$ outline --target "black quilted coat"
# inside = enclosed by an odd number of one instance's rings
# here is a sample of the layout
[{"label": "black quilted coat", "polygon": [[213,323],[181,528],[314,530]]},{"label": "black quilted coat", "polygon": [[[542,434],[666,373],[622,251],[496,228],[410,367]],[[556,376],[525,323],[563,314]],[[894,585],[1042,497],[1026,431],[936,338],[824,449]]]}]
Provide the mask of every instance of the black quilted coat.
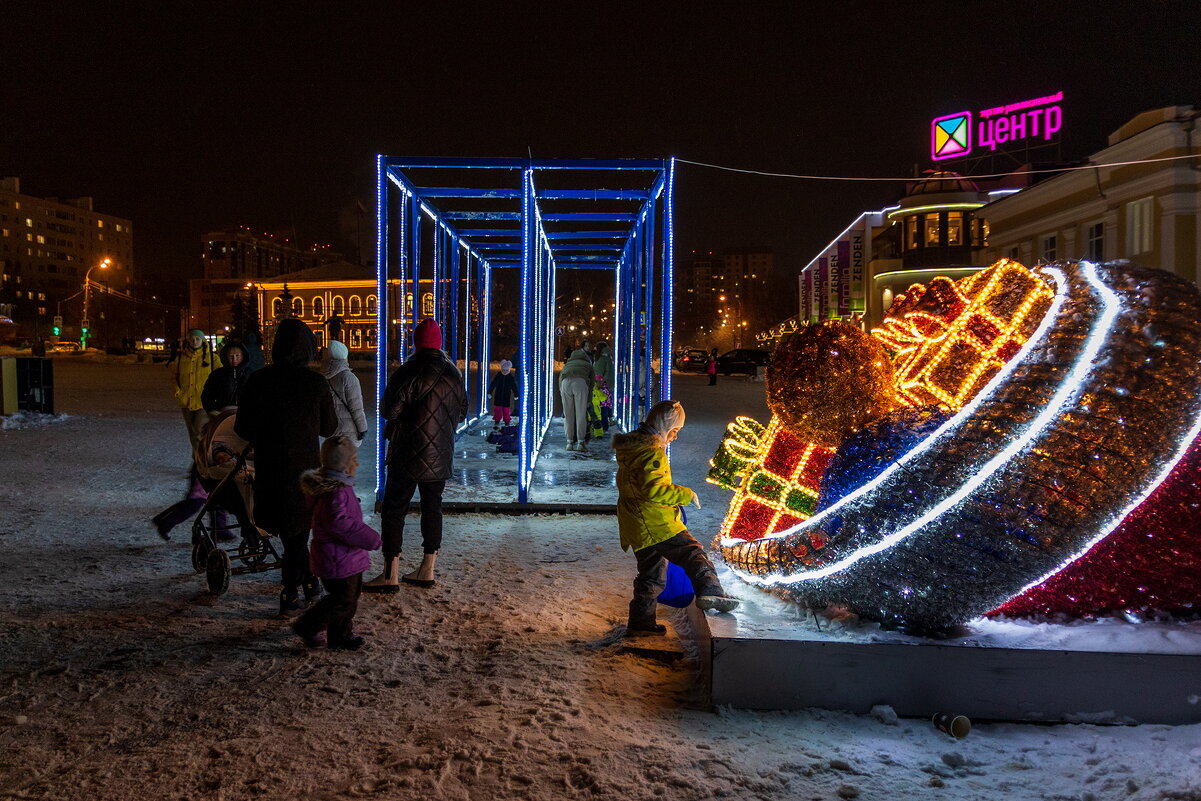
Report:
[{"label": "black quilted coat", "polygon": [[380,407],[388,440],[387,464],[389,470],[416,482],[446,480],[451,474],[456,426],[467,413],[467,400],[461,373],[442,350],[422,349],[417,351],[394,372],[388,381]]},{"label": "black quilted coat", "polygon": [[316,344],[313,334],[304,323],[290,318],[280,322],[272,347],[272,364],[254,372],[248,377],[240,399],[234,431],[253,445],[255,458],[254,515],[256,524],[272,533],[286,536],[303,533],[310,528],[309,512],[299,482],[300,474],[320,465],[319,436],[331,436],[337,428],[337,418],[328,384],[325,377],[307,367],[315,356]]}]

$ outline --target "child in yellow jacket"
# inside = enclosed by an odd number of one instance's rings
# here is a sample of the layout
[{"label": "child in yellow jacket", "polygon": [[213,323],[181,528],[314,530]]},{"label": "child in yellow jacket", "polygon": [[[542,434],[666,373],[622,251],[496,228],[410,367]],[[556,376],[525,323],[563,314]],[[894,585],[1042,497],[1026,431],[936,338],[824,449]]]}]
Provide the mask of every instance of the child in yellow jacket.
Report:
[{"label": "child in yellow jacket", "polygon": [[699,498],[692,489],[673,484],[665,447],[677,437],[686,420],[682,404],[668,400],[654,405],[638,428],[628,434],[614,436],[614,446],[617,455],[618,519],[622,550],[634,550],[638,571],[633,583],[633,598],[630,603],[627,633],[630,637],[664,633],[665,627],[656,623],[657,596],[664,589],[667,561],[681,567],[693,583],[698,608],[731,611],[740,603],[726,594],[704,549],[688,531],[681,518],[681,506],[691,503],[700,508]]}]

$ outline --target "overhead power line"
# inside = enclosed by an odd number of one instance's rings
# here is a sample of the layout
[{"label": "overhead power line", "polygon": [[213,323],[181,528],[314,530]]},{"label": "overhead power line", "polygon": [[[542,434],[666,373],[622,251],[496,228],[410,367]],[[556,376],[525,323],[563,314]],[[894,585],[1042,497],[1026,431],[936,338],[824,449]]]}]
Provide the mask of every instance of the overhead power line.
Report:
[{"label": "overhead power line", "polygon": [[[910,182],[923,180],[923,177],[864,177],[784,173],[740,168],[696,161],[677,157],[676,162],[725,171],[773,177],[820,181],[873,182]],[[1201,153],[1178,156],[1091,164],[1077,166],[1027,170],[1022,174],[1049,174],[1156,163],[1201,158]],[[1003,178],[1015,174],[1012,172],[973,175],[963,175],[958,177],[970,180]]]}]

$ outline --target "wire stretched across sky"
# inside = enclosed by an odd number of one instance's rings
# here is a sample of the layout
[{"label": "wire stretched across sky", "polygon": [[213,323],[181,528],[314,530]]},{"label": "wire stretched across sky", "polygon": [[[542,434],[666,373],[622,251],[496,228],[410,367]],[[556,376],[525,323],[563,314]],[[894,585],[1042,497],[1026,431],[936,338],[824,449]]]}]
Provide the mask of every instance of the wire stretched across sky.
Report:
[{"label": "wire stretched across sky", "polygon": [[[726,171],[773,177],[820,181],[875,182],[910,182],[923,180],[923,176],[896,177],[864,177],[796,174],[746,169],[695,161],[677,157],[676,162]],[[1201,153],[1176,156],[1105,163],[1088,164],[1076,166],[1027,170],[1025,174],[1042,174],[1059,173],[1165,162],[1201,158]],[[958,177],[970,180],[1002,178],[1013,174],[1013,172],[973,175],[962,175]]]}]

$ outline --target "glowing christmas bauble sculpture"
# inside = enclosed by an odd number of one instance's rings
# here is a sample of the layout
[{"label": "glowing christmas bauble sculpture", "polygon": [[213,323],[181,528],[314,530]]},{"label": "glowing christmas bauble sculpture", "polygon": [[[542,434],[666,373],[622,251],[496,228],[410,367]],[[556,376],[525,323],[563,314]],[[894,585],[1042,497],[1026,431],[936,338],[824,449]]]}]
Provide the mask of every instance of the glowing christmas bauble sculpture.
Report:
[{"label": "glowing christmas bauble sculpture", "polygon": [[897,406],[894,367],[882,344],[854,324],[838,322],[828,322],[803,328],[781,344],[773,354],[766,379],[767,404],[786,430],[800,439],[830,448],[836,447],[845,437]]},{"label": "glowing christmas bauble sculpture", "polygon": [[[1201,532],[1171,525],[1173,514],[1195,521],[1201,497],[1194,477],[1199,455],[1189,448],[1201,429],[1201,296],[1195,285],[1168,273],[1119,262],[1100,264],[1064,262],[1027,272],[1047,289],[1014,294],[999,323],[1000,333],[962,318],[973,302],[1005,293],[961,292],[967,305],[934,310],[947,326],[932,326],[900,359],[932,348],[962,321],[960,339],[974,337],[990,349],[941,348],[932,359],[968,357],[966,363],[988,362],[954,414],[876,475],[801,523],[753,540],[724,536],[720,545],[725,559],[744,580],[766,587],[785,588],[807,606],[846,606],[864,617],[916,631],[940,632],[987,612],[1071,611],[1085,614],[1107,604],[1180,608],[1201,602]],[[1140,556],[1148,547],[1154,558],[1188,566],[1188,571],[1162,565],[1173,575],[1169,585],[1151,580],[1163,572]],[[1055,603],[1053,599],[1066,590],[1087,596],[1079,605]],[[910,386],[903,394],[929,403],[929,392]],[[917,376],[911,364],[898,361],[897,375]],[[1127,586],[1125,569],[1142,588]],[[1023,276],[1015,269],[1003,287]],[[1009,335],[1020,348],[996,340]]]}]

